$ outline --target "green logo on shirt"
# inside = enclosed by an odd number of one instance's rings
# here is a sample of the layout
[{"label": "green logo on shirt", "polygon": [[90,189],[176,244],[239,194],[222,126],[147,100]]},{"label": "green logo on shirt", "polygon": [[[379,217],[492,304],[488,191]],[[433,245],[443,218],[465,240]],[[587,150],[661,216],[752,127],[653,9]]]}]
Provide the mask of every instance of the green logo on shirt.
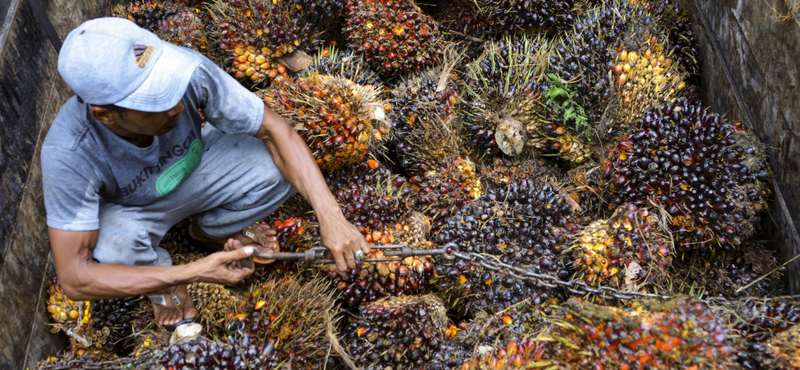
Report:
[{"label": "green logo on shirt", "polygon": [[197,167],[202,159],[203,149],[202,145],[197,138],[190,145],[186,155],[168,168],[159,175],[156,184],[156,190],[159,196],[164,196],[173,190],[182,183],[184,179],[192,173]]}]

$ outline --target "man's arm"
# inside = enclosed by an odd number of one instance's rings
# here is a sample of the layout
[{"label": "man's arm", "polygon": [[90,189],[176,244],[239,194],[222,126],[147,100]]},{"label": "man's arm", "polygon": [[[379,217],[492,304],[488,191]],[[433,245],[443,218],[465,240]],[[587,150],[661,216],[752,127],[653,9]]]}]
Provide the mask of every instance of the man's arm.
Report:
[{"label": "man's arm", "polygon": [[316,212],[320,225],[321,233],[324,245],[330,250],[336,262],[335,269],[340,272],[345,272],[349,268],[354,268],[356,264],[354,253],[359,250],[369,254],[370,248],[362,234],[344,216],[336,200],[328,188],[316,162],[306,143],[284,118],[265,105],[264,116],[261,127],[255,136],[263,141],[271,153],[277,166],[284,176],[312,206]]},{"label": "man's arm", "polygon": [[149,293],[181,284],[199,281],[230,285],[238,282],[251,273],[252,269],[240,267],[232,263],[249,257],[252,253],[252,248],[244,248],[231,251],[218,252],[200,260],[185,265],[171,266],[128,266],[100,263],[95,262],[92,257],[92,250],[97,241],[98,231],[65,231],[48,228],[56,269],[62,289],[69,298],[75,300],[93,300],[115,298]]}]

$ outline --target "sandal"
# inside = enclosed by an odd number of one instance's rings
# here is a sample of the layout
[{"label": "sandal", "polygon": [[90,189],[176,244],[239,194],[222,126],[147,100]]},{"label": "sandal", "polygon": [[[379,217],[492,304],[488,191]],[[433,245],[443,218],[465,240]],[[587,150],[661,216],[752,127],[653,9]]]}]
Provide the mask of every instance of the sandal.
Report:
[{"label": "sandal", "polygon": [[[178,286],[175,286],[170,293],[158,293],[145,295],[154,304],[160,306],[169,308],[172,307],[182,312],[184,311],[183,303],[176,292]],[[197,322],[198,321],[197,316],[193,318],[185,318],[171,325],[165,325],[162,327],[171,332],[181,325]]]},{"label": "sandal", "polygon": [[[187,233],[190,241],[197,246],[207,249],[218,251],[220,250],[220,246],[224,246],[229,238],[219,239],[213,239],[206,236],[198,227],[193,224],[189,226],[191,230]],[[271,248],[264,245],[257,235],[253,226],[249,226],[238,233],[247,240],[240,240],[243,246],[246,246],[255,244],[258,249],[264,252],[280,252],[280,246],[276,242],[276,248]],[[253,257],[253,261],[259,264],[269,264],[275,261],[274,259],[267,260]],[[200,238],[192,235],[193,233],[200,236]],[[235,239],[237,237],[231,237]]]}]

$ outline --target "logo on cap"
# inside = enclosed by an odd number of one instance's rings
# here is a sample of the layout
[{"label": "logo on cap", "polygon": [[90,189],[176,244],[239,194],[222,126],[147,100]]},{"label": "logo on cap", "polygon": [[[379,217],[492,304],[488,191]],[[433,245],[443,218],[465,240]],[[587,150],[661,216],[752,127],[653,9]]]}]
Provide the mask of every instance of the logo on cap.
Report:
[{"label": "logo on cap", "polygon": [[137,64],[140,68],[144,68],[149,60],[154,50],[154,46],[147,46],[138,44],[134,44],[132,50],[137,59],[136,60]]}]

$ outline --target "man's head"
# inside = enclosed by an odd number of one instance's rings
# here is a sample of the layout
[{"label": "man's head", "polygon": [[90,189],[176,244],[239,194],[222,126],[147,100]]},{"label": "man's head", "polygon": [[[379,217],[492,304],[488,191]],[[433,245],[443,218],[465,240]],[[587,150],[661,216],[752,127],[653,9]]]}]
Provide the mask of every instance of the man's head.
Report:
[{"label": "man's head", "polygon": [[[155,112],[166,113],[177,108],[194,71],[201,61],[201,57],[195,53],[160,40],[156,35],[139,27],[131,21],[120,18],[100,18],[85,22],[69,33],[59,54],[58,71],[76,94],[87,103],[113,113],[126,114],[126,110],[139,113]],[[115,106],[125,110],[116,110]]]}]

